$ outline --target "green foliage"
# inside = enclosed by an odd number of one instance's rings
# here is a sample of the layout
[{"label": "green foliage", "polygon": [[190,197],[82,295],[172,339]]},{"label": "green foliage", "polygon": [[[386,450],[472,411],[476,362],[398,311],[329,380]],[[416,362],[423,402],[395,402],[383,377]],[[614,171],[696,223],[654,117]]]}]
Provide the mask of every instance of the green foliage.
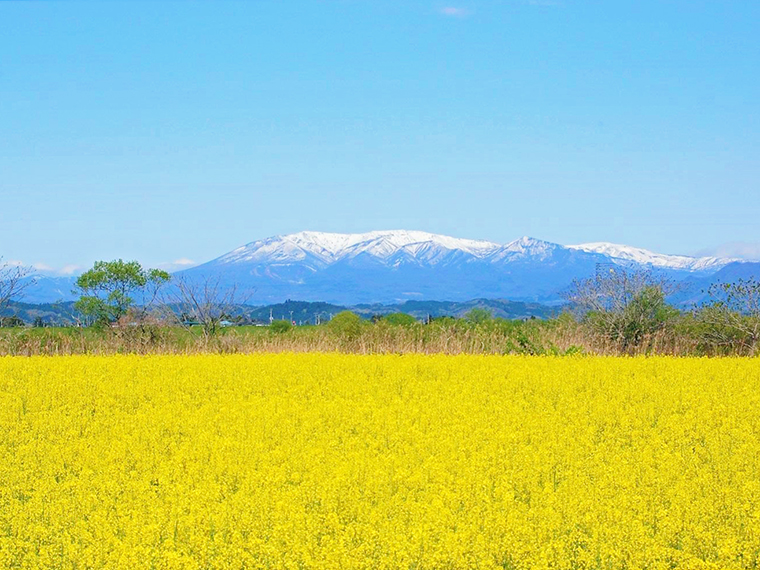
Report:
[{"label": "green foliage", "polygon": [[107,302],[97,296],[91,295],[83,295],[74,303],[74,309],[85,318],[85,323],[108,323],[116,319],[110,315],[115,314],[110,311]]},{"label": "green foliage", "polygon": [[447,315],[443,316],[435,317],[429,322],[431,326],[439,327],[452,326],[457,322],[457,318]]},{"label": "green foliage", "polygon": [[593,311],[587,314],[585,322],[595,331],[620,344],[623,349],[640,346],[646,338],[662,330],[679,315],[679,311],[666,303],[664,293],[659,287],[649,286],[636,293],[624,307],[615,311]]},{"label": "green foliage", "polygon": [[413,317],[405,313],[396,312],[398,313],[392,313],[384,316],[381,320],[391,325],[396,326],[412,326],[417,324],[417,320]]},{"label": "green foliage", "polygon": [[357,338],[361,335],[363,324],[361,317],[350,311],[343,311],[334,316],[332,320],[328,322],[328,327],[330,331],[335,333],[344,339],[349,340],[353,340]]},{"label": "green foliage", "polygon": [[672,322],[679,314],[678,310],[667,304],[664,292],[662,288],[652,285],[645,288],[636,294],[623,313],[622,332],[622,337],[627,344],[638,346],[647,335],[653,334],[663,329],[667,324]]},{"label": "green foliage", "polygon": [[533,322],[511,321],[498,319],[479,325],[476,330],[482,333],[499,337],[503,337],[505,341],[503,353],[508,354],[524,354],[537,355],[553,353],[551,347],[547,348],[543,332],[546,327],[544,323],[539,325]]},{"label": "green foliage", "polygon": [[5,316],[0,317],[0,327],[8,328],[21,327],[25,326],[25,322],[15,315]]},{"label": "green foliage", "polygon": [[568,295],[568,299],[573,307],[581,314],[583,324],[595,334],[618,346],[624,352],[637,349],[649,338],[671,324],[680,314],[678,310],[667,304],[666,295],[671,286],[668,282],[656,278],[646,272],[628,272],[624,270],[614,270],[606,274],[600,274],[594,278],[574,283]]},{"label": "green foliage", "polygon": [[[321,326],[291,326],[290,321],[275,321],[271,327],[234,327],[222,340],[211,342],[207,336],[201,339],[201,327],[168,327],[161,321],[122,319],[119,326],[93,329],[0,329],[0,354],[17,354],[120,351],[148,352],[152,350],[185,351],[196,349],[235,352],[291,347],[295,350],[336,350],[368,352],[421,352],[561,355],[594,354],[752,355],[760,352],[760,283],[749,281],[717,285],[711,293],[712,302],[683,314],[667,303],[667,289],[648,275],[621,274],[591,279],[592,286],[578,290],[576,300],[583,303],[583,312],[564,312],[553,318],[536,320],[495,318],[479,306],[463,318],[437,317],[424,324],[401,312],[377,317],[372,323],[349,311],[343,311]],[[84,295],[77,303],[77,308],[90,315],[109,315],[100,321],[109,322],[115,313],[106,293]],[[50,307],[31,306],[15,303],[12,308],[28,323],[52,325]],[[145,281],[135,280],[138,286],[143,282],[147,287],[128,293],[128,297],[137,299],[151,290],[150,272],[144,272]],[[236,320],[236,313],[227,306],[216,304],[220,319]],[[95,288],[92,273],[105,270],[99,264],[81,284]],[[285,305],[298,309],[297,303],[290,301]],[[66,305],[66,314],[73,314],[71,305]],[[181,320],[192,321],[189,312]],[[140,313],[133,305],[131,311]]]},{"label": "green foliage", "polygon": [[289,332],[293,327],[290,321],[283,320],[275,320],[270,324],[269,328],[270,332],[277,334],[281,334]]},{"label": "green foliage", "polygon": [[76,291],[80,293],[80,298],[75,304],[75,309],[87,318],[95,322],[106,323],[117,321],[129,311],[136,301],[140,302],[144,307],[150,305],[155,299],[159,288],[170,280],[170,275],[165,271],[154,269],[146,270],[136,261],[126,262],[120,259],[111,262],[99,261],[94,264],[93,268],[81,275],[76,282]]},{"label": "green foliage", "polygon": [[493,317],[491,311],[483,308],[472,308],[463,318],[468,322],[474,324],[481,324],[490,321]]}]

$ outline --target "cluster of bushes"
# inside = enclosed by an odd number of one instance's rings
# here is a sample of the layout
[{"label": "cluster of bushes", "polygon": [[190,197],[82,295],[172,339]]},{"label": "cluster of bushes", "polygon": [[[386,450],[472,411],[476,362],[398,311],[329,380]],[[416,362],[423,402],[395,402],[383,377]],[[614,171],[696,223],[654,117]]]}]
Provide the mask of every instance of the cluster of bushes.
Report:
[{"label": "cluster of bushes", "polygon": [[663,352],[663,347],[670,347],[666,352],[706,355],[756,355],[760,349],[760,282],[753,279],[712,285],[706,293],[706,299],[689,311],[681,311],[668,304],[667,299],[677,289],[673,284],[656,278],[647,273],[630,273],[620,270],[575,283],[567,296],[577,322],[592,344],[604,343],[614,351],[622,353]]},{"label": "cluster of bushes", "polygon": [[[375,317],[365,322],[352,312],[341,313],[324,326],[324,332],[339,340],[341,348],[359,350],[371,346],[415,347],[420,351],[434,350],[465,352],[538,354],[561,354],[583,352],[610,354],[730,355],[752,356],[760,353],[760,282],[750,279],[711,287],[706,293],[704,301],[690,311],[679,310],[668,303],[669,296],[677,292],[675,286],[648,273],[617,270],[574,283],[567,293],[568,308],[558,319],[518,321],[495,318],[485,309],[474,309],[462,318],[447,317],[419,322],[409,315],[399,313]],[[287,333],[291,328],[287,322],[272,328],[273,333]]]},{"label": "cluster of bushes", "polygon": [[340,313],[321,325],[294,326],[288,321],[274,321],[270,327],[232,327],[220,329],[208,336],[199,325],[186,328],[158,321],[78,328],[29,328],[9,329],[0,332],[0,354],[25,354],[193,352],[317,351],[338,351],[362,353],[457,353],[553,355],[582,353],[605,354],[753,355],[758,353],[758,319],[749,315],[735,314],[715,305],[690,313],[675,312],[656,303],[648,308],[640,307],[655,298],[648,293],[623,314],[607,315],[601,312],[567,313],[550,320],[509,320],[491,317],[485,310],[475,310],[461,318],[445,317],[419,322],[409,315],[390,315],[370,320],[349,312]]}]

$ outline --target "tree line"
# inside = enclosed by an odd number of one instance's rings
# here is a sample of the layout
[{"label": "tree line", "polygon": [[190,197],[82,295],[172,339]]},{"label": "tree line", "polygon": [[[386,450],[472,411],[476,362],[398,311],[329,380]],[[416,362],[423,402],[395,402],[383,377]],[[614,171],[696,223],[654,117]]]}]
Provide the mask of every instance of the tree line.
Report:
[{"label": "tree line", "polygon": [[[760,282],[753,278],[712,285],[705,293],[706,300],[686,310],[674,306],[667,301],[678,289],[678,285],[649,272],[612,268],[590,278],[576,281],[565,291],[566,309],[558,321],[573,324],[589,343],[604,344],[619,353],[642,353],[654,339],[669,335],[688,338],[702,346],[701,352],[712,354],[757,354],[760,349]],[[148,328],[167,325],[199,329],[207,339],[217,335],[226,319],[231,319],[235,307],[246,303],[250,297],[212,277],[191,281],[158,269],[145,269],[136,261],[98,261],[76,280],[75,320],[83,326]],[[0,313],[14,298],[19,298],[31,283],[24,268],[17,265],[0,263]],[[347,337],[358,337],[365,323],[356,315],[349,313],[340,316],[331,329]],[[484,309],[474,309],[461,320],[462,326],[492,327],[499,322]],[[386,325],[411,326],[418,322],[407,314],[375,316],[370,322],[381,322]],[[279,335],[292,329],[289,321],[274,321],[271,331]]]}]

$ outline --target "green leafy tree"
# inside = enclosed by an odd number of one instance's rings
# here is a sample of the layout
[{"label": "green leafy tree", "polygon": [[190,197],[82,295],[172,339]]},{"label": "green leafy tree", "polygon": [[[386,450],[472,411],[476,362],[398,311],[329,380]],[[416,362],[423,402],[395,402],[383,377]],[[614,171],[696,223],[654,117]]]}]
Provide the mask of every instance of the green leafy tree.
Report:
[{"label": "green leafy tree", "polygon": [[386,315],[380,320],[394,326],[412,326],[417,324],[417,320],[412,316],[408,314],[399,312]]},{"label": "green leafy tree", "polygon": [[488,309],[482,308],[473,308],[464,316],[465,320],[473,324],[482,324],[487,322],[493,319],[492,313]]},{"label": "green leafy tree", "polygon": [[108,323],[115,322],[128,313],[135,305],[139,305],[139,314],[144,316],[156,300],[161,287],[170,281],[171,277],[166,271],[155,269],[146,270],[136,261],[126,262],[120,259],[113,261],[97,261],[92,268],[77,278],[75,291],[81,295],[75,306],[76,310],[92,322]]}]

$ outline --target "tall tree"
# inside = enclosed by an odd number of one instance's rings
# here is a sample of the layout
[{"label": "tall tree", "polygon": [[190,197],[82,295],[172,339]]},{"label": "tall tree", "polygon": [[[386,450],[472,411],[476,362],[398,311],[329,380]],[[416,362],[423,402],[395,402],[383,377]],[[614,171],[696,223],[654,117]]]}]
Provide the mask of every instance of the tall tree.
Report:
[{"label": "tall tree", "polygon": [[166,271],[155,269],[146,270],[136,261],[126,262],[120,259],[113,261],[97,261],[92,268],[77,279],[75,291],[81,295],[74,307],[91,321],[105,323],[117,321],[135,306],[139,307],[140,315],[145,315],[157,298],[160,288],[172,279]]}]

